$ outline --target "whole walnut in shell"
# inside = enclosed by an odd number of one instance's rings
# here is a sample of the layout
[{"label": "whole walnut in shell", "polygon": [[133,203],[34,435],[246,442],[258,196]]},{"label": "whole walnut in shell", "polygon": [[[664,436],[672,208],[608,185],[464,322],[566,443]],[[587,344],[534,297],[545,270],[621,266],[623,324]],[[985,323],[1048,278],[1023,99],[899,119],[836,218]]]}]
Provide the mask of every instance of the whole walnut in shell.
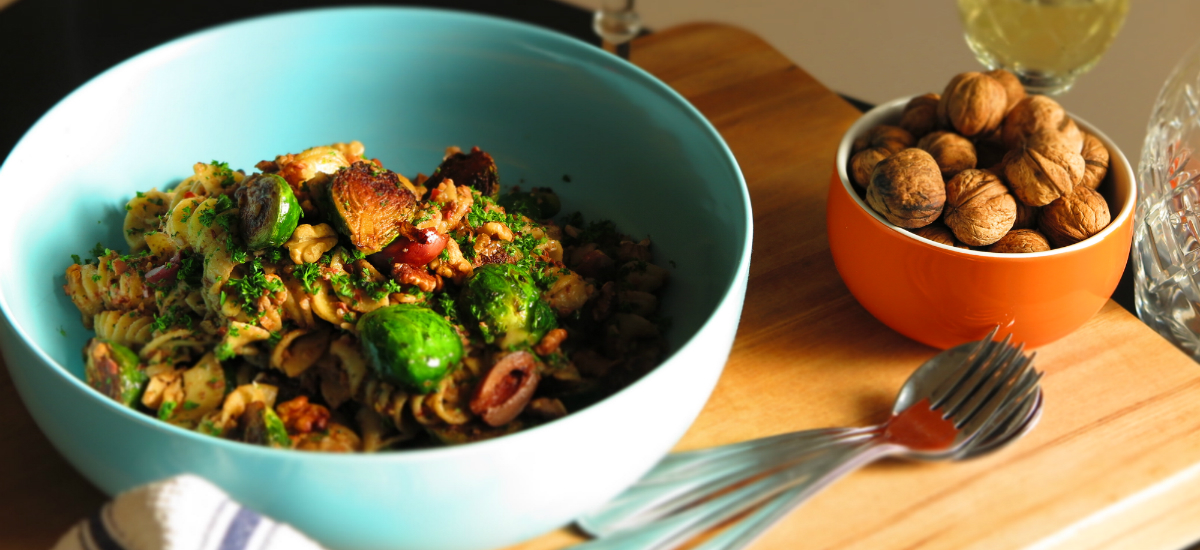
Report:
[{"label": "whole walnut in shell", "polygon": [[1094,135],[1084,133],[1083,145],[1081,154],[1085,162],[1085,174],[1080,185],[1096,190],[1107,174],[1110,160],[1110,154],[1106,146]]},{"label": "whole walnut in shell", "polygon": [[987,252],[1006,253],[1026,253],[1041,252],[1051,250],[1050,242],[1038,231],[1031,229],[1014,229],[988,248]]},{"label": "whole walnut in shell", "polygon": [[1018,148],[1033,135],[1046,132],[1058,132],[1078,151],[1082,149],[1083,141],[1082,133],[1060,105],[1054,100],[1045,96],[1028,96],[1017,103],[1004,119],[1001,134],[1004,145],[1009,149]]},{"label": "whole walnut in shell", "polygon": [[938,164],[944,180],[948,180],[961,171],[976,167],[976,153],[975,146],[967,139],[952,132],[938,131],[926,135],[919,141],[917,147],[930,153]]},{"label": "whole walnut in shell", "polygon": [[969,249],[969,247],[956,239],[952,231],[944,225],[939,223],[934,223],[927,226],[911,230],[913,234],[934,242],[945,245],[960,248]]},{"label": "whole walnut in shell", "polygon": [[1038,219],[1042,207],[1030,206],[1018,200],[1017,205],[1016,219],[1013,225],[1013,229],[1037,229]]},{"label": "whole walnut in shell", "polygon": [[864,135],[856,139],[853,145],[853,152],[858,152],[870,148],[885,148],[893,154],[907,148],[912,147],[916,141],[908,131],[896,126],[881,125],[872,128]]},{"label": "whole walnut in shell", "polygon": [[961,172],[946,183],[946,200],[944,210],[944,221],[958,239],[967,245],[976,246],[990,245],[1008,233],[1016,218],[1016,201],[998,177],[989,171],[970,169]]},{"label": "whole walnut in shell", "polygon": [[849,169],[851,180],[855,187],[861,189],[865,189],[869,183],[871,175],[876,165],[884,159],[892,155],[892,152],[885,148],[881,147],[871,147],[858,152],[851,159]]},{"label": "whole walnut in shell", "polygon": [[938,126],[937,115],[937,107],[940,100],[940,95],[935,93],[929,93],[912,98],[906,105],[900,121],[899,126],[907,131],[915,138],[923,136],[934,130]]},{"label": "whole walnut in shell", "polygon": [[1023,146],[1010,151],[1004,158],[1004,174],[1014,193],[1019,200],[1030,206],[1044,206],[1060,197],[1071,193],[1075,186],[1082,180],[1085,169],[1083,157],[1059,135],[1048,133],[1036,134],[1025,142]]},{"label": "whole walnut in shell", "polygon": [[1004,119],[1007,106],[1007,94],[1002,84],[994,79],[982,73],[970,72],[958,75],[951,80],[943,93],[938,106],[939,121],[952,127],[961,135],[968,138],[991,132],[1000,126]]},{"label": "whole walnut in shell", "polygon": [[1006,114],[1011,111],[1013,107],[1028,95],[1017,77],[1012,73],[1003,69],[996,69],[983,73],[996,80],[1005,88],[1007,101],[1006,106]]},{"label": "whole walnut in shell", "polygon": [[866,199],[869,205],[896,226],[904,228],[916,228],[931,224],[941,213],[945,202],[946,190],[939,168],[931,155],[920,149],[910,148],[890,156],[877,164],[866,192]]},{"label": "whole walnut in shell", "polygon": [[1052,202],[1042,210],[1039,220],[1039,228],[1056,248],[1074,244],[1100,232],[1110,223],[1111,219],[1107,203],[1101,194],[1089,188],[1080,186],[1075,191]]}]

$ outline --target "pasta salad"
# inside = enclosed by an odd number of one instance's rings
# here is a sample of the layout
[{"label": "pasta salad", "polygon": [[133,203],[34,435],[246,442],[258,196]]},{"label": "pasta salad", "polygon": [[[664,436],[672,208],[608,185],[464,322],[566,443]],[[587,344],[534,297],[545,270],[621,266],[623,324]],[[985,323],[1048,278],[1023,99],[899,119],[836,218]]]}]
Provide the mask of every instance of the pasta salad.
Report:
[{"label": "pasta salad", "polygon": [[586,221],[579,213],[559,218],[560,199],[548,188],[502,190],[494,160],[478,147],[466,152],[452,146],[432,175],[408,178],[367,157],[361,142],[321,146],[259,162],[250,174],[221,162],[196,163],[192,174],[170,190],[138,192],[125,206],[125,254],[99,244],[88,259],[74,256],[63,287],[95,334],[83,350],[87,384],[121,404],[180,427],[217,437],[280,448],[366,452],[468,442],[498,436],[559,418],[627,386],[658,363],[665,350],[658,304],[669,272],[652,262],[650,240],[626,237],[608,221]]}]

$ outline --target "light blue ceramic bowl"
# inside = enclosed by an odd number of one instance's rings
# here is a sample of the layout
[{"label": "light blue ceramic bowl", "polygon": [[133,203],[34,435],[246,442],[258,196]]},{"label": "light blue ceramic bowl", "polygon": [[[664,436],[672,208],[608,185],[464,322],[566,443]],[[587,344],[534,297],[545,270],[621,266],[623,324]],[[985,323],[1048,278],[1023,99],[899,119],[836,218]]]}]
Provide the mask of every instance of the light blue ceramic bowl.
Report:
[{"label": "light blue ceramic bowl", "polygon": [[[705,403],[729,354],[741,309],[750,258],[751,214],[747,190],[731,153],[705,119],[681,97],[646,73],[589,45],[533,27],[491,18],[442,11],[375,8],[307,11],[250,20],[202,32],[148,51],[104,73],[64,99],[26,134],[0,169],[0,232],[0,304],[5,318],[0,330],[5,360],[26,405],[49,439],[76,468],[108,494],[186,471],[215,481],[243,503],[293,525],[333,548],[480,549],[510,544],[548,531],[617,494],[656,462],[681,436]],[[554,186],[568,210],[612,219],[627,233],[652,236],[660,263],[671,262],[672,280],[663,308],[673,320],[670,358],[652,373],[604,402],[544,426],[500,439],[452,448],[358,456],[338,456],[272,450],[189,433],[118,406],[82,383],[81,348],[89,335],[61,288],[71,254],[121,242],[122,205],[136,191],[177,182],[196,161],[223,160],[244,169],[276,154],[352,138],[365,142],[368,153],[404,174],[433,170],[447,145],[481,146],[497,159],[503,184]]]}]

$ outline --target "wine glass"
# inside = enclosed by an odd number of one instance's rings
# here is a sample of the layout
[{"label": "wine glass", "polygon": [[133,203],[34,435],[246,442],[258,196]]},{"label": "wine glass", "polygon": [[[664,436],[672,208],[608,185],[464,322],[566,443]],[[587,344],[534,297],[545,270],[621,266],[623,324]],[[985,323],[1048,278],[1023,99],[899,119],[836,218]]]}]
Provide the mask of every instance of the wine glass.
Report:
[{"label": "wine glass", "polygon": [[1077,77],[1095,66],[1122,26],[1129,6],[1129,0],[957,0],[967,42],[979,61],[991,69],[1002,68],[1014,73],[1030,93],[1057,95],[1068,91]]},{"label": "wine glass", "polygon": [[600,9],[596,11],[593,20],[593,30],[602,39],[604,48],[615,53],[624,59],[629,59],[629,41],[636,37],[641,30],[642,26],[641,19],[634,10],[635,0],[603,0]]}]

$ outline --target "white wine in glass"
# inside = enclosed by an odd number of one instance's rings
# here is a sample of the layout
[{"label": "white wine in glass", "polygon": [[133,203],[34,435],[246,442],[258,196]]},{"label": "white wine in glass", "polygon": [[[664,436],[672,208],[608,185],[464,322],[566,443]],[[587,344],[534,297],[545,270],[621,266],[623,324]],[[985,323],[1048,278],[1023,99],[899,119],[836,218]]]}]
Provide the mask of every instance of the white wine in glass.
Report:
[{"label": "white wine in glass", "polygon": [[1030,93],[1061,94],[1071,87],[1076,77],[1091,69],[1107,49],[1123,24],[1129,5],[1129,0],[957,0],[965,31],[966,41],[980,62],[993,69],[1003,68],[1015,73]]}]

